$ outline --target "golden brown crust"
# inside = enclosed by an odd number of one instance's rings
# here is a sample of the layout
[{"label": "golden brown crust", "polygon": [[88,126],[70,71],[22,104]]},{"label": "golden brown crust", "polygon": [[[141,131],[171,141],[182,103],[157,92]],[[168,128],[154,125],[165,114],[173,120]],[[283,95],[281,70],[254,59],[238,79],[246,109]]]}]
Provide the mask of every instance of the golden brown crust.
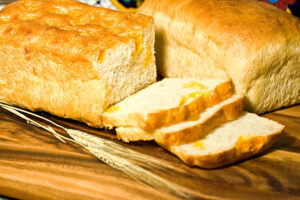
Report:
[{"label": "golden brown crust", "polygon": [[[299,33],[299,19],[264,2],[258,2],[255,0],[225,0],[221,1],[215,0],[167,0],[163,1],[157,0],[146,0],[138,11],[150,15],[162,14],[170,17],[177,24],[170,24],[170,31],[173,30],[176,32],[170,32],[170,36],[182,44],[192,49],[196,52],[202,51],[194,37],[189,37],[191,32],[195,33],[202,32],[205,28],[205,32],[209,34],[212,40],[216,45],[220,45],[227,48],[231,48],[238,41],[242,48],[248,48],[253,50],[257,50],[267,42],[271,42],[277,37],[286,40],[295,37],[294,33]],[[183,22],[188,27],[192,25],[194,29],[175,29],[180,26],[179,21]],[[269,33],[276,33],[276,36],[270,37]],[[184,33],[189,33],[186,38],[182,38]],[[182,34],[176,34],[180,31],[184,31]],[[248,44],[254,44],[253,46]]]},{"label": "golden brown crust", "polygon": [[0,21],[5,21],[5,22],[18,20],[21,21],[33,21],[37,23],[54,27],[64,30],[72,30],[83,35],[97,37],[97,34],[106,34],[113,34],[119,36],[132,36],[141,34],[141,32],[137,33],[135,32],[147,27],[153,21],[152,17],[136,14],[121,12],[103,8],[91,6],[74,0],[20,0],[5,6],[1,12]]},{"label": "golden brown crust", "polygon": [[178,0],[146,0],[138,12],[153,16],[155,20],[157,41],[156,46],[158,67],[163,76],[170,77],[215,78],[227,76],[232,78],[237,91],[246,95],[246,109],[256,112],[261,113],[300,102],[300,67],[300,20],[292,15],[264,2],[253,0],[188,0],[184,1]]},{"label": "golden brown crust", "polygon": [[[17,46],[20,41],[27,44],[21,44],[30,47],[34,50],[37,48],[41,51],[53,51],[62,58],[62,61],[67,60],[71,57],[74,63],[79,60],[81,61],[101,60],[103,54],[106,50],[122,43],[127,43],[131,40],[140,40],[144,30],[153,22],[151,17],[135,14],[124,13],[103,8],[98,8],[72,0],[20,0],[5,7],[1,12],[0,18],[1,32],[0,37],[8,39],[13,36],[12,45]],[[71,68],[70,71],[73,72],[74,68],[71,63],[66,63],[65,67]],[[78,74],[78,67],[76,71],[71,75]],[[97,76],[96,71],[93,76]],[[26,50],[31,52],[31,49]]]},{"label": "golden brown crust", "polygon": [[43,110],[62,117],[77,119],[95,127],[103,127],[101,114],[112,102],[106,99],[112,93],[108,88],[109,83],[103,73],[100,73],[99,66],[105,59],[106,54],[118,48],[127,49],[129,57],[133,57],[138,51],[142,42],[146,29],[152,26],[152,18],[147,16],[117,12],[107,9],[94,7],[71,0],[20,0],[5,7],[0,13],[0,100],[32,110]]},{"label": "golden brown crust", "polygon": [[271,134],[267,136],[253,136],[247,140],[239,141],[232,148],[219,153],[214,154],[194,156],[185,154],[184,152],[178,151],[174,148],[170,147],[164,147],[179,157],[183,161],[187,164],[191,166],[198,166],[204,168],[217,168],[232,164],[239,161],[249,158],[262,152],[266,150],[270,147],[275,143],[282,132],[284,127],[276,133]]},{"label": "golden brown crust", "polygon": [[223,106],[212,115],[207,118],[203,123],[190,126],[182,130],[182,129],[176,131],[168,132],[160,131],[160,129],[154,132],[154,138],[157,143],[163,146],[178,145],[187,143],[195,141],[202,138],[214,129],[224,123],[228,121],[233,120],[240,116],[243,110],[244,100],[244,96],[242,96],[235,101]]},{"label": "golden brown crust", "polygon": [[231,82],[229,79],[228,81],[218,86],[206,96],[206,95],[196,99],[192,102],[188,104],[179,106],[168,110],[161,110],[158,112],[149,113],[146,117],[144,114],[143,124],[139,127],[145,130],[153,130],[163,126],[168,126],[176,123],[181,122],[190,118],[194,118],[202,112],[207,108],[217,104],[226,99],[232,96],[233,91]]}]

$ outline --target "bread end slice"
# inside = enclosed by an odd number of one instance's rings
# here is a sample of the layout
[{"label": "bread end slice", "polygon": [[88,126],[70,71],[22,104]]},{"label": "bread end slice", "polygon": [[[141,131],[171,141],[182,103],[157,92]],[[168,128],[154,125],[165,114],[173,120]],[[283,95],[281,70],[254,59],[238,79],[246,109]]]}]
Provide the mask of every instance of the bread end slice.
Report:
[{"label": "bread end slice", "polygon": [[163,146],[176,155],[187,164],[193,166],[198,166],[204,168],[216,168],[221,167],[235,163],[235,162],[243,160],[258,154],[264,151],[274,144],[284,129],[284,126],[278,123],[256,115],[245,112],[239,119],[229,122],[214,130],[205,138],[192,143],[175,146]]}]

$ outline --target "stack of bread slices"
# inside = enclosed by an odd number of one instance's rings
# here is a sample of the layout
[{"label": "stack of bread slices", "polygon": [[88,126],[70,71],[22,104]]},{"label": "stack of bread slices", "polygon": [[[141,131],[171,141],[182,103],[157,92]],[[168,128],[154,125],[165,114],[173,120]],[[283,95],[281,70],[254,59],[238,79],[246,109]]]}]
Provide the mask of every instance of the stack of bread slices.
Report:
[{"label": "stack of bread slices", "polygon": [[208,79],[204,80],[171,78],[166,78],[129,97],[108,109],[102,116],[105,126],[111,128],[116,127],[117,137],[126,142],[144,140],[154,140],[163,147],[176,155],[187,164],[199,166],[205,168],[212,168],[221,167],[252,156],[263,151],[272,145],[276,140],[283,130],[284,126],[273,121],[258,116],[254,114],[243,111],[244,95],[240,94],[235,94],[231,80]]}]

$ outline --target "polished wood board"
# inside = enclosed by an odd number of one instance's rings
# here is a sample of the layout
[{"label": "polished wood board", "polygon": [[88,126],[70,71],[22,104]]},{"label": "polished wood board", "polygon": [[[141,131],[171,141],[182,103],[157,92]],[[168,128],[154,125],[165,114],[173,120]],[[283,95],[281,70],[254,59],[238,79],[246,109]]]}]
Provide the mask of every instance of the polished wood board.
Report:
[{"label": "polished wood board", "polygon": [[[22,199],[153,199],[178,199],[176,195],[166,193],[159,189],[155,189],[137,182],[122,172],[112,168],[100,161],[80,146],[70,143],[65,144],[56,139],[53,135],[41,129],[28,124],[22,119],[0,108],[0,196]],[[263,154],[228,167],[211,170],[188,167],[177,158],[160,147],[153,142],[141,142],[126,144],[116,140],[114,134],[99,130],[90,128],[83,124],[74,121],[62,119],[43,113],[42,115],[63,125],[74,128],[112,140],[136,151],[154,156],[182,169],[182,172],[177,174],[156,172],[157,174],[170,181],[187,188],[188,193],[192,194],[194,199],[300,199],[300,105],[265,114],[263,116],[281,123],[287,127],[277,143],[269,150]]]}]

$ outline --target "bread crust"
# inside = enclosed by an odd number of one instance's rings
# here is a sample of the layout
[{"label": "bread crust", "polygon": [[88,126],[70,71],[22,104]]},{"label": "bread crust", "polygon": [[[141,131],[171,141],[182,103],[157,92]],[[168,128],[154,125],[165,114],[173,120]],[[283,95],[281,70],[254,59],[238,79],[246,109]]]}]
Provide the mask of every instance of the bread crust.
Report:
[{"label": "bread crust", "polygon": [[[151,29],[153,20],[151,17],[135,14],[129,14],[91,6],[71,0],[20,0],[5,7],[0,13],[0,100],[5,102],[35,111],[43,110],[61,117],[76,119],[95,127],[103,127],[101,113],[115,101],[108,98],[112,95],[110,76],[105,77],[105,69],[98,68],[113,53],[119,50],[127,53],[124,57],[130,71],[140,48],[142,48],[145,31]],[[133,88],[126,96],[136,91],[140,83],[142,88],[156,80],[156,72],[154,73],[150,81],[145,78],[133,84]],[[154,62],[151,67],[155,68]],[[120,82],[123,77],[119,77]]]},{"label": "bread crust", "polygon": [[261,113],[300,102],[300,20],[286,12],[280,10],[273,6],[266,3],[253,0],[188,0],[184,1],[176,0],[146,0],[138,12],[154,16],[156,28],[156,40],[157,62],[160,73],[166,77],[214,78],[223,77],[232,77],[237,92],[246,94],[245,108],[251,112]]},{"label": "bread crust", "polygon": [[196,156],[198,155],[188,155],[181,151],[179,151],[175,148],[171,146],[163,146],[167,149],[179,157],[182,161],[191,166],[196,166],[204,168],[217,168],[226,166],[251,157],[255,155],[259,154],[263,152],[272,146],[277,140],[281,134],[284,128],[284,127],[276,132],[266,136],[254,136],[248,139],[249,140],[239,141],[231,148],[227,150],[214,154],[202,155]]},{"label": "bread crust", "polygon": [[[150,113],[131,113],[124,119],[120,119],[105,113],[103,115],[103,119],[105,124],[110,126],[125,127],[137,127],[145,131],[152,132],[159,127],[166,126],[180,122],[190,118],[196,117],[198,115],[208,107],[215,105],[228,98],[233,95],[233,87],[232,82],[229,78],[220,84],[212,91],[207,95],[203,95],[196,98],[191,102],[187,104],[178,105],[178,106],[170,109],[154,111]],[[123,129],[122,134],[125,134],[125,129]]]},{"label": "bread crust", "polygon": [[243,109],[243,104],[244,96],[241,95],[236,101],[229,104],[225,105],[217,110],[202,123],[200,124],[196,124],[192,126],[182,129],[176,131],[172,131],[166,132],[164,128],[147,131],[142,129],[138,127],[117,127],[116,131],[118,138],[126,142],[137,141],[141,140],[143,141],[147,141],[155,139],[155,141],[164,145],[177,145],[187,143],[199,139],[203,137],[215,128],[227,121],[233,120],[238,117],[241,113]]},{"label": "bread crust", "polygon": [[146,117],[144,115],[143,123],[140,127],[145,130],[153,130],[162,126],[166,126],[186,120],[197,116],[207,108],[217,104],[228,98],[232,96],[233,92],[233,88],[232,83],[230,79],[220,84],[212,91],[208,95],[200,96],[199,98],[195,98],[191,103],[185,104],[175,108],[168,110],[162,110],[158,112],[149,113]]},{"label": "bread crust", "polygon": [[196,124],[180,130],[168,132],[159,129],[154,132],[154,140],[159,144],[163,146],[178,145],[192,142],[202,138],[212,131],[212,130],[216,128],[222,124],[228,121],[234,120],[240,116],[243,111],[244,106],[244,96],[242,95],[234,101],[221,107],[214,113],[210,116],[202,123]]}]

